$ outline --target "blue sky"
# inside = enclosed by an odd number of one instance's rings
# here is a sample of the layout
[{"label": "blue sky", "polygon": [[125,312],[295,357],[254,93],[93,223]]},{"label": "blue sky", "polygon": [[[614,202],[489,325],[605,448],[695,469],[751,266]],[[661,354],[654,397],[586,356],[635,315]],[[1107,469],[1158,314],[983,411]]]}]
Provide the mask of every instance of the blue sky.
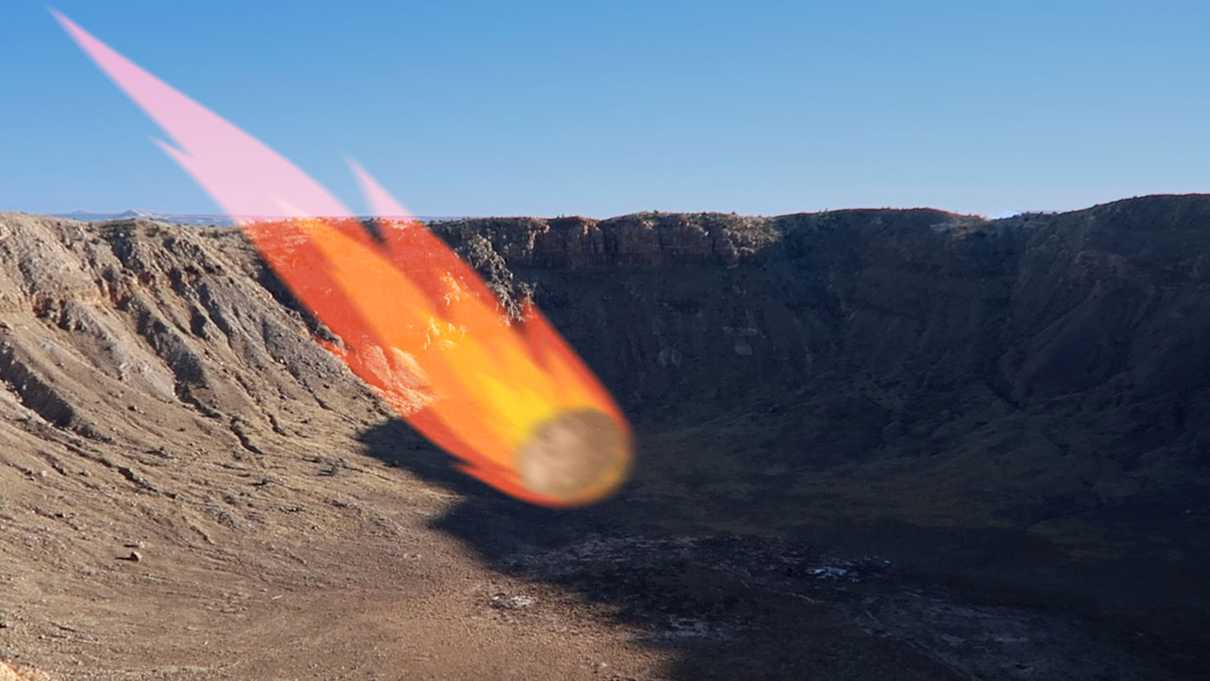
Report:
[{"label": "blue sky", "polygon": [[[61,1],[53,5],[112,47],[275,148],[356,208],[364,207],[343,158],[354,157],[418,215],[611,215],[642,210],[711,210],[769,214],[845,207],[930,206],[989,215],[1073,208],[1144,193],[1210,191],[1210,43],[1205,38],[1210,2],[1169,2],[1158,8],[1118,1],[1020,2],[584,2],[241,2]],[[148,209],[191,213],[216,210],[208,196],[149,140],[161,133],[64,35],[43,3],[6,0],[0,12],[0,210],[50,211]]]}]

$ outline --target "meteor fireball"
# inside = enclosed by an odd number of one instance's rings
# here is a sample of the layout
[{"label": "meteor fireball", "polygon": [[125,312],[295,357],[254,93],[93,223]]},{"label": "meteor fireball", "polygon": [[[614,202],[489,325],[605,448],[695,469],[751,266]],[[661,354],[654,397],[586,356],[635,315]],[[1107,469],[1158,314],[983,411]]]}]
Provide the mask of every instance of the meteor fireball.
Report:
[{"label": "meteor fireball", "polygon": [[[632,461],[631,428],[608,393],[544,317],[529,305],[519,323],[508,320],[479,276],[418,220],[380,218],[374,236],[334,196],[280,155],[120,55],[59,13],[54,15],[71,37],[177,144],[157,143],[193,176],[240,226],[265,260],[303,305],[341,340],[323,344],[424,436],[462,461],[463,471],[505,492],[530,502],[554,507],[590,504],[610,494],[624,481]],[[407,212],[360,167],[352,165],[376,216],[406,216]],[[286,219],[263,222],[245,216],[286,215]]]}]

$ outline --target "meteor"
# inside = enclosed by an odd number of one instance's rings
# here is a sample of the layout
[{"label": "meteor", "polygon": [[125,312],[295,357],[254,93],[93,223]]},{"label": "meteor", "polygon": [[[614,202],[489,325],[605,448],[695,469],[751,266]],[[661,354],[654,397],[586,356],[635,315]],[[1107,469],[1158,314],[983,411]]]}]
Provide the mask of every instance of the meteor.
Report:
[{"label": "meteor", "polygon": [[[341,341],[318,341],[426,438],[459,459],[462,471],[526,502],[556,507],[587,505],[607,497],[625,481],[633,460],[632,430],[613,399],[537,308],[526,304],[520,322],[509,321],[480,277],[423,224],[413,218],[360,166],[349,162],[376,217],[376,235],[318,183],[267,146],[123,57],[60,13],[51,12],[79,47],[176,143],[155,142],[196,180],[240,226],[262,257],[298,300]],[[287,216],[265,222],[248,216]]]}]

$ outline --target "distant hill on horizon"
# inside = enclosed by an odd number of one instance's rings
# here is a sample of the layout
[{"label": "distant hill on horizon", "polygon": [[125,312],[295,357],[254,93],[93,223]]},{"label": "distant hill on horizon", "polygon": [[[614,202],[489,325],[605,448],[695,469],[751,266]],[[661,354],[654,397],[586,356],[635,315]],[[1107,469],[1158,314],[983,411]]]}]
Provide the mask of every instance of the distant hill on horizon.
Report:
[{"label": "distant hill on horizon", "polygon": [[[234,226],[235,222],[233,218],[225,214],[203,213],[194,214],[184,213],[170,213],[138,209],[130,209],[119,213],[96,212],[80,210],[64,213],[51,213],[47,215],[89,222],[102,222],[116,220],[141,218],[177,224],[196,225]],[[429,223],[446,220],[461,219],[457,216],[412,216],[422,222]],[[250,216],[260,218],[271,218],[277,216]]]},{"label": "distant hill on horizon", "polygon": [[[1125,205],[1149,201],[1182,201],[1210,199],[1210,193],[1152,193],[1124,197],[1080,208],[1059,210],[1041,209],[1025,209],[1009,213],[989,215],[957,213],[941,207],[924,205],[904,206],[852,206],[835,209],[806,209],[780,215],[772,214],[747,214],[749,218],[789,217],[795,215],[816,215],[891,211],[926,210],[984,221],[1009,221],[1025,217],[1060,216],[1115,205]],[[121,212],[98,212],[82,210],[58,213],[33,213],[29,214],[70,219],[88,222],[103,222],[117,220],[143,219],[182,225],[236,226],[232,216],[220,213],[178,213],[139,209],[130,209]],[[472,220],[527,219],[545,220],[582,219],[596,222],[602,218],[589,218],[582,214],[561,214],[557,216],[477,215],[410,216],[426,224]],[[607,220],[630,216],[701,216],[710,215],[721,216],[738,214],[715,211],[687,211],[641,210],[603,218]],[[286,216],[260,215],[241,216],[262,220],[280,219]],[[359,215],[363,219],[375,216]],[[0,207],[0,213],[7,212]]]}]

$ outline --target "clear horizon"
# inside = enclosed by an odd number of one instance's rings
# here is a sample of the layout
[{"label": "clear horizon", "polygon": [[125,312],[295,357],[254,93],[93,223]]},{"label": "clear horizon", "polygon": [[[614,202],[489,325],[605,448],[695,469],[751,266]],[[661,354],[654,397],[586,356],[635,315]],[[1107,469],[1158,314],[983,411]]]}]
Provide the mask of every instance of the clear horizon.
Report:
[{"label": "clear horizon", "polygon": [[[754,217],[776,217],[785,215],[853,210],[896,210],[931,209],[995,220],[1033,213],[1060,213],[1084,210],[1109,203],[1152,197],[1191,196],[1210,197],[1210,193],[1193,192],[1189,193],[1160,193],[1125,196],[1109,199],[1099,203],[1056,210],[1038,209],[1028,209],[999,214],[963,213],[935,206],[853,206],[779,213],[739,213],[735,211],[661,211],[657,209],[650,211],[635,211],[610,215],[591,215],[581,212],[550,214],[455,214],[433,215],[418,214],[402,215],[378,215],[368,212],[357,214],[361,218],[371,218],[402,219],[411,217],[443,220],[448,219],[538,218],[551,219],[566,217],[579,217],[598,220],[645,212],[677,214],[711,213],[722,214],[739,214]],[[284,215],[256,215],[228,216],[220,211],[212,212],[188,212],[135,208],[116,211],[79,210],[43,212],[0,209],[0,214],[7,212],[23,212],[28,214],[67,217],[74,215],[92,215],[113,216],[133,212],[165,217],[242,217],[272,219],[290,219]]]},{"label": "clear horizon", "polygon": [[[1186,1],[1150,9],[1123,2],[1019,3],[1010,8],[973,8],[957,2],[875,3],[845,8],[762,2],[739,9],[724,3],[611,3],[568,8],[545,1],[503,6],[486,3],[400,6],[383,2],[211,3],[189,8],[134,1],[115,8],[74,0],[54,6],[116,49],[279,151],[362,211],[344,157],[356,157],[418,216],[615,215],[645,211],[774,214],[866,207],[928,207],[992,217],[1032,211],[1071,210],[1141,194],[1205,192],[1210,180],[1202,149],[1210,149],[1210,95],[1198,86],[1210,52],[1199,32],[1210,7]],[[37,213],[122,212],[138,205],[171,214],[220,214],[200,187],[149,141],[159,130],[70,42],[42,3],[17,0],[3,9],[0,42],[8,57],[0,99],[0,154],[11,171],[0,187],[0,209]]]}]

